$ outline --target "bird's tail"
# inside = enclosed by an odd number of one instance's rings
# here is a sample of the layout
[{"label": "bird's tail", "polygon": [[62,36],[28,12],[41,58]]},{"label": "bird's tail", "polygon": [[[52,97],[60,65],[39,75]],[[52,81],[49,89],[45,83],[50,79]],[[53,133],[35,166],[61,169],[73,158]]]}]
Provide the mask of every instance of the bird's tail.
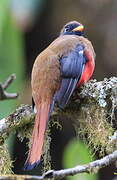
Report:
[{"label": "bird's tail", "polygon": [[38,107],[36,116],[34,126],[32,137],[32,142],[31,147],[29,151],[28,157],[26,161],[24,166],[24,170],[30,170],[39,164],[40,159],[42,154],[42,150],[44,141],[44,136],[46,127],[46,123],[48,119],[50,107],[50,103],[49,102],[45,102],[43,103]]}]

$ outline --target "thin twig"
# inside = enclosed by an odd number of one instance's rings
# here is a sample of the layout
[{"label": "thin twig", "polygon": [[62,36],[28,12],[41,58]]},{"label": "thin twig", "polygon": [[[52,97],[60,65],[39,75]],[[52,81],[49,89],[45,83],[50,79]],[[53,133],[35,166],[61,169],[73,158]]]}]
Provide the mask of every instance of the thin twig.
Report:
[{"label": "thin twig", "polygon": [[0,100],[13,99],[17,98],[18,96],[18,94],[16,93],[8,93],[4,90],[7,89],[10,85],[16,78],[17,77],[13,74],[9,76],[7,80],[3,83],[0,83]]},{"label": "thin twig", "polygon": [[24,175],[2,175],[4,176],[0,176],[0,180],[42,180],[42,178],[38,176]]},{"label": "thin twig", "polygon": [[100,169],[103,167],[107,166],[111,164],[117,160],[117,150],[112,153],[99,160],[94,161],[89,163],[90,164],[80,165],[76,166],[72,168],[60,170],[55,171],[53,170],[46,172],[42,177],[46,179],[53,178],[59,178],[59,179],[64,177],[67,176],[73,175],[81,173],[88,173],[92,172],[95,173],[96,171],[96,174],[99,170]]},{"label": "thin twig", "polygon": [[97,173],[99,170],[100,169],[107,166],[111,164],[117,160],[117,150],[112,153],[108,155],[101,159],[91,162],[87,164],[75,166],[76,167],[66,169],[58,170],[50,170],[45,173],[41,176],[37,176],[19,175],[0,176],[0,180],[7,180],[5,179],[10,180],[21,180],[19,179],[26,180],[41,180],[54,179],[52,178],[56,179],[60,179],[67,176],[73,176],[80,173]]},{"label": "thin twig", "polygon": [[16,79],[16,75],[15,74],[11,74],[7,79],[6,81],[2,83],[3,90],[4,89],[5,89]]}]

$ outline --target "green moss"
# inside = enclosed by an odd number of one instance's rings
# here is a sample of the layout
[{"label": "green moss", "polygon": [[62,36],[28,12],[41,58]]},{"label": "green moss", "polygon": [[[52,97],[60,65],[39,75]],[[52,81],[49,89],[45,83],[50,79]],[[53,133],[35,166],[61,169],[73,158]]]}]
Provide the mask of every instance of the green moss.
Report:
[{"label": "green moss", "polygon": [[75,122],[75,128],[77,132],[77,133],[80,137],[82,136],[83,138],[87,143],[89,147],[93,147],[94,151],[99,151],[100,156],[103,156],[106,150],[107,153],[108,151],[112,152],[113,150],[112,146],[109,145],[109,137],[113,135],[114,130],[109,122],[108,123],[107,116],[107,112],[105,108],[99,106],[99,104],[94,101],[90,99],[91,100],[87,100],[88,102],[83,103],[79,111],[79,114],[76,121]]},{"label": "green moss", "polygon": [[51,139],[50,124],[51,124],[49,120],[45,135],[45,138],[43,152],[44,152],[43,155],[43,163],[44,167],[43,172],[47,172],[46,171],[51,169],[51,163],[50,148]]},{"label": "green moss", "polygon": [[[78,109],[73,112],[76,113],[77,118],[75,120],[74,118],[76,133],[77,131],[78,136],[82,136],[83,139],[87,142],[88,146],[94,147],[94,151],[96,151],[100,152],[100,155],[104,155],[105,151],[107,153],[113,152],[112,151],[116,150],[117,146],[116,142],[112,141],[110,141],[110,137],[112,137],[114,133],[117,128],[116,118],[117,100],[117,77],[113,77],[108,79],[105,78],[104,81],[97,82],[96,80],[92,80],[90,81],[80,88],[80,90],[76,92],[77,93],[73,96],[76,97],[72,100],[79,98],[79,104],[76,104],[76,101],[73,101],[73,105]],[[72,103],[71,101],[71,105],[72,107]]]},{"label": "green moss", "polygon": [[30,140],[32,135],[33,125],[35,124],[31,123],[29,124],[28,124],[23,127],[19,129],[18,128],[18,132],[17,135],[21,142],[22,142],[24,138],[28,138]]},{"label": "green moss", "polygon": [[12,170],[12,161],[11,161],[7,147],[7,145],[5,144],[1,146],[0,147],[0,174],[3,175],[4,173],[4,175],[8,174],[12,174],[13,173]]},{"label": "green moss", "polygon": [[61,131],[62,127],[59,121],[58,120],[58,115],[57,117],[55,113],[52,117],[52,120],[48,121],[47,127],[45,135],[45,138],[43,152],[43,163],[44,167],[43,172],[45,172],[51,169],[51,158],[50,151],[51,137],[51,127],[59,128]]}]

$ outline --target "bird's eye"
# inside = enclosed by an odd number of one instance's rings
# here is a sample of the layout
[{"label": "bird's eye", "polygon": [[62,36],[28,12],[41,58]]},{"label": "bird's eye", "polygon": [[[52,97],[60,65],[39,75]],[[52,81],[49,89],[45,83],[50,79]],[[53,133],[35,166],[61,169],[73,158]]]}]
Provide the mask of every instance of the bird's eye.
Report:
[{"label": "bird's eye", "polygon": [[70,31],[70,28],[69,27],[65,27],[64,32],[66,32]]}]

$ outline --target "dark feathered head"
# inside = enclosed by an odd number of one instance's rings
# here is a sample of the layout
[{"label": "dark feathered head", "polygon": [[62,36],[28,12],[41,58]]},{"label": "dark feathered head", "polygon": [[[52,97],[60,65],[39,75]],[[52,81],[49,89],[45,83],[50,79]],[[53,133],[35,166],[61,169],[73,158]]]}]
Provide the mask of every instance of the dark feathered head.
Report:
[{"label": "dark feathered head", "polygon": [[62,29],[60,33],[60,35],[74,35],[83,36],[84,34],[84,26],[80,23],[76,21],[72,21],[68,23],[62,28]]}]

